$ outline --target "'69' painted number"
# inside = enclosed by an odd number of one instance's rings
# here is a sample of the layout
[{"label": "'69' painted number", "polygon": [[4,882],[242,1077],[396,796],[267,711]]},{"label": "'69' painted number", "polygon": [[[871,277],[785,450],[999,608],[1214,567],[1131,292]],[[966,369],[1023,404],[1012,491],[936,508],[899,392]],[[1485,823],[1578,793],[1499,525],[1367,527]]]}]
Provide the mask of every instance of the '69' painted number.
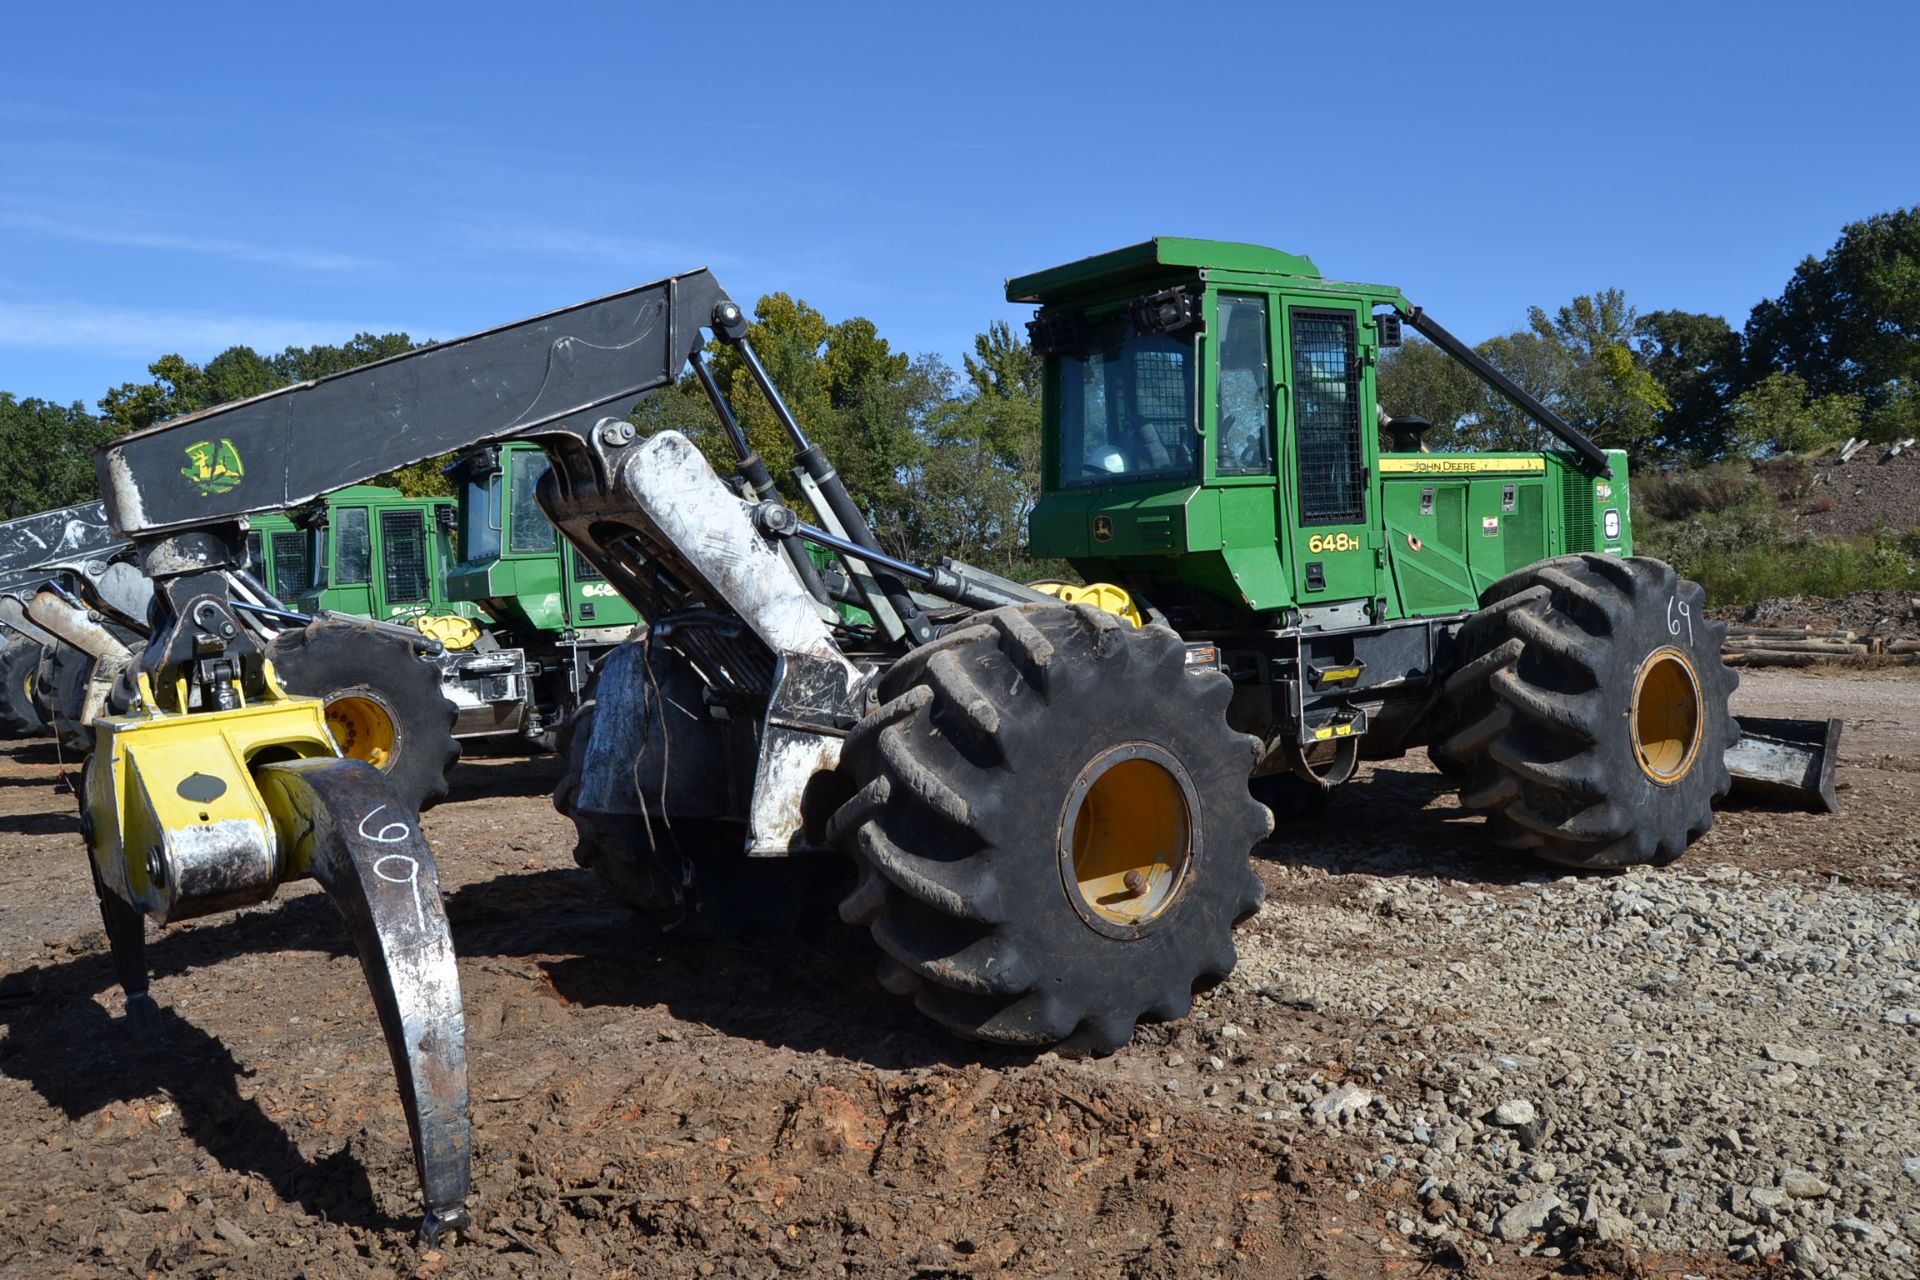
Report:
[{"label": "'69' painted number", "polygon": [[1694,641],[1693,622],[1691,608],[1686,602],[1681,601],[1670,595],[1666,620],[1670,635],[1678,637],[1684,624],[1687,636],[1687,644],[1692,645]]}]

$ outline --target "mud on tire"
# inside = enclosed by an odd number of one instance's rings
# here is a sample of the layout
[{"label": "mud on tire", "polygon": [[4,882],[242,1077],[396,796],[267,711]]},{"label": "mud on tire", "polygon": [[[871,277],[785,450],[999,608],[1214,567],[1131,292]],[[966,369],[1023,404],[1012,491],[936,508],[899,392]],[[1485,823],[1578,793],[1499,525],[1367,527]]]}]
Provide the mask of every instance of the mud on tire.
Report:
[{"label": "mud on tire", "polygon": [[[1271,816],[1248,792],[1257,743],[1226,725],[1231,683],[1218,672],[1188,673],[1179,636],[1161,626],[1135,629],[1094,608],[1033,605],[1001,609],[909,656],[882,677],[880,707],[855,727],[841,762],[857,792],[834,816],[831,833],[857,862],[861,881],[840,908],[844,920],[866,924],[883,952],[881,983],[951,1030],[983,1040],[1105,1051],[1126,1043],[1141,1018],[1172,1019],[1187,1013],[1195,984],[1227,975],[1237,963],[1230,930],[1258,908],[1263,891],[1247,855],[1271,831]],[[1103,783],[1144,761],[1150,765],[1122,779],[1123,791],[1165,791],[1183,856],[1115,893],[1093,872],[1126,865],[1125,840],[1094,808]]]},{"label": "mud on tire", "polygon": [[1730,788],[1723,752],[1739,733],[1728,704],[1739,677],[1721,659],[1725,625],[1706,618],[1704,591],[1659,560],[1585,554],[1541,562],[1495,583],[1457,637],[1459,661],[1444,690],[1454,727],[1431,752],[1461,779],[1461,805],[1486,814],[1493,842],[1559,865],[1597,869],[1670,863],[1713,825],[1713,806]]},{"label": "mud on tire", "polygon": [[274,640],[267,654],[282,685],[291,693],[320,698],[328,704],[328,723],[345,755],[374,763],[385,775],[399,797],[420,813],[448,795],[448,775],[461,753],[452,731],[457,709],[443,696],[438,671],[419,658],[408,642],[350,622],[324,620],[287,631]]}]

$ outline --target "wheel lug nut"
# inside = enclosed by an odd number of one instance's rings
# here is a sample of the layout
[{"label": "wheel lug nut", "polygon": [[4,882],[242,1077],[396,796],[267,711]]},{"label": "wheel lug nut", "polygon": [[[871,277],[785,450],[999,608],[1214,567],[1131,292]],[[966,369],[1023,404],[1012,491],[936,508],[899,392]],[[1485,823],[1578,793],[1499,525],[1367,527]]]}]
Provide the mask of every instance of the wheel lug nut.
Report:
[{"label": "wheel lug nut", "polygon": [[1124,885],[1129,894],[1134,897],[1144,896],[1148,891],[1149,886],[1145,877],[1138,869],[1127,871],[1123,879]]}]

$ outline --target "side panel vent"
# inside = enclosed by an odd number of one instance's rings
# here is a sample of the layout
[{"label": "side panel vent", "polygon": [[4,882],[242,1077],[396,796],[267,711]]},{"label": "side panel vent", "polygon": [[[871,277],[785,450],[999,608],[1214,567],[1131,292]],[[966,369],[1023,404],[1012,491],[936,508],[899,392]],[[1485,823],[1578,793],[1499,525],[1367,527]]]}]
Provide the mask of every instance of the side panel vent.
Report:
[{"label": "side panel vent", "polygon": [[1564,550],[1569,553],[1595,550],[1597,546],[1593,479],[1582,471],[1569,467],[1562,472],[1563,503],[1565,512]]}]

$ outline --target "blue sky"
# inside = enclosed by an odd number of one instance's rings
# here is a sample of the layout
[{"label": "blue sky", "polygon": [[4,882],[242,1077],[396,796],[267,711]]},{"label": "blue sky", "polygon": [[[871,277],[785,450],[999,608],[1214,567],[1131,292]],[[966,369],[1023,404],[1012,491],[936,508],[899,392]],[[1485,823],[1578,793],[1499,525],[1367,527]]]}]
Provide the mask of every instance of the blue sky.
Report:
[{"label": "blue sky", "polygon": [[458,6],[10,6],[0,95],[0,391],[88,402],[169,350],[202,360],[239,341],[268,352],[372,329],[446,339],[704,263],[744,302],[783,289],[838,317],[864,313],[900,348],[957,358],[988,320],[1027,314],[1002,302],[1003,278],[1163,233],[1243,240],[1310,254],[1328,275],[1394,284],[1471,341],[1519,326],[1527,308],[1618,285],[1639,308],[1717,311],[1737,323],[1853,219],[1920,201],[1920,139],[1912,96],[1920,7],[1910,3],[1575,5],[1045,5],[465,4]]}]

